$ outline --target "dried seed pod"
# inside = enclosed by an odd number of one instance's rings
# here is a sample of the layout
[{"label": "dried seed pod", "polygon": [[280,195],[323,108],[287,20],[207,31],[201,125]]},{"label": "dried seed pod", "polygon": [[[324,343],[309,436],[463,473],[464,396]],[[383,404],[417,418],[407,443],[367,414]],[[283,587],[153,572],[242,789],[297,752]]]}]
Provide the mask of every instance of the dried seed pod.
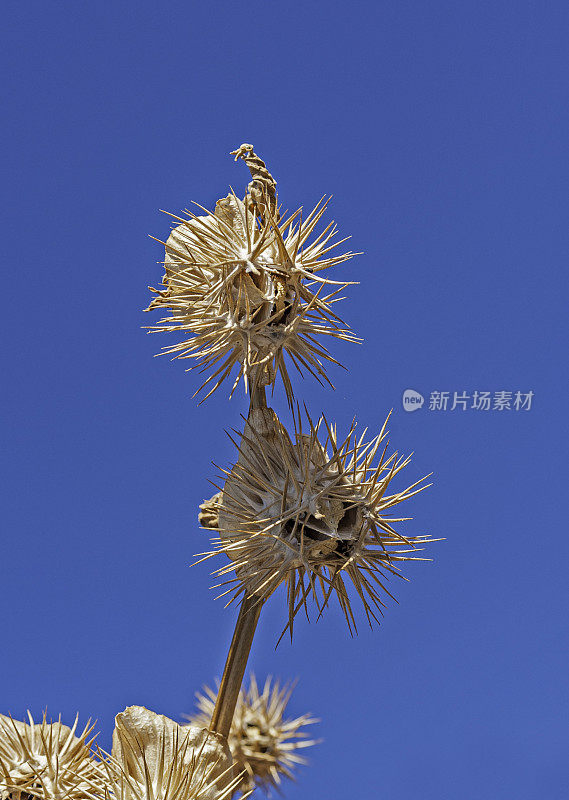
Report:
[{"label": "dried seed pod", "polygon": [[[242,378],[246,389],[274,384],[277,373],[281,376],[290,403],[293,396],[285,355],[301,373],[304,368],[320,382],[329,382],[322,361],[337,363],[316,337],[329,336],[348,341],[358,341],[332,309],[340,292],[349,284],[322,277],[321,272],[352,257],[352,252],[334,255],[332,251],[342,242],[335,241],[336,229],[332,222],[313,241],[308,242],[328,204],[322,200],[303,222],[300,210],[279,223],[269,214],[268,221],[260,226],[245,202],[231,194],[216,203],[216,211],[199,216],[187,211],[189,219],[174,217],[179,223],[166,242],[165,272],[162,290],[153,289],[156,296],[147,310],[160,308],[170,311],[152,330],[189,333],[192,337],[163,350],[175,358],[192,359],[200,370],[210,373],[198,390],[207,389],[206,398],[236,369],[232,393]],[[331,287],[327,294],[322,294],[326,286]]]},{"label": "dried seed pod", "polygon": [[240,778],[233,775],[232,758],[227,742],[218,734],[195,727],[183,727],[166,717],[154,713],[143,707],[132,706],[116,716],[112,753],[104,763],[107,772],[106,793],[108,800],[205,800],[228,800],[238,785]]},{"label": "dried seed pod", "polygon": [[[335,426],[330,426],[323,416],[315,426],[310,419],[303,425],[300,413],[294,418],[295,434],[292,440],[273,411],[266,409],[251,409],[240,444],[237,462],[231,471],[221,470],[226,477],[219,506],[219,539],[213,540],[217,548],[204,557],[225,553],[232,562],[215,570],[221,577],[235,571],[235,577],[226,582],[232,586],[225,593],[235,597],[244,592],[257,595],[262,602],[282,583],[287,583],[289,627],[291,634],[294,616],[303,607],[308,615],[307,597],[312,596],[321,614],[333,593],[337,596],[351,631],[356,625],[344,578],[349,578],[362,603],[369,623],[378,620],[375,610],[381,614],[385,596],[393,597],[386,584],[391,576],[400,576],[398,562],[418,559],[414,554],[422,544],[430,540],[428,536],[405,537],[391,526],[408,518],[390,518],[390,510],[426,487],[419,481],[404,490],[388,495],[387,490],[393,478],[409,463],[410,459],[386,454],[386,443],[374,467],[373,463],[387,437],[386,423],[377,437],[364,444],[365,432],[358,438],[353,424],[342,442],[338,439]],[[318,439],[322,429],[326,433],[324,441]]]},{"label": "dried seed pod", "polygon": [[88,739],[94,728],[89,723],[77,734],[78,716],[70,729],[59,720],[48,724],[45,712],[41,723],[35,723],[29,711],[29,724],[0,715],[0,795],[2,799],[27,795],[48,800],[60,800],[65,797],[71,800],[83,800],[87,795],[87,791],[96,786],[102,792],[103,776],[100,764],[91,756],[90,747],[94,737]]},{"label": "dried seed pod", "polygon": [[[284,777],[294,779],[295,766],[307,763],[298,751],[318,743],[308,738],[308,734],[301,729],[318,721],[308,714],[295,718],[285,718],[284,713],[294,687],[287,683],[281,687],[279,681],[273,682],[270,676],[266,680],[263,688],[260,692],[255,677],[251,675],[248,689],[241,688],[228,740],[237,769],[246,773],[240,786],[241,791],[253,790],[256,786],[266,790],[279,785]],[[190,724],[204,726],[209,725],[215,704],[217,693],[208,687],[204,687],[204,694],[196,693],[198,710],[190,720]]]}]

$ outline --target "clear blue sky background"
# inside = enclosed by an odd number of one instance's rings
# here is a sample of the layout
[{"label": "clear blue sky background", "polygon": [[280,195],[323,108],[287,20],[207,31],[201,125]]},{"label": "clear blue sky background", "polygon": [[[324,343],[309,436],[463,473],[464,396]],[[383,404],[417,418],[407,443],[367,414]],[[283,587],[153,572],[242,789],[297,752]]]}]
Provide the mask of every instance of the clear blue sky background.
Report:
[{"label": "clear blue sky background", "polygon": [[[273,648],[285,613],[280,592],[266,608],[250,661],[258,676],[300,677],[290,712],[311,711],[323,720],[315,733],[325,739],[285,795],[291,800],[381,797],[391,800],[566,799],[569,785],[566,489],[567,479],[568,54],[569,10],[565,2],[224,2],[7,2],[3,4],[2,74],[4,86],[2,240],[4,270],[2,398],[1,712],[93,716],[108,747],[115,713],[137,703],[176,718],[191,710],[193,692],[221,671],[236,612],[214,601],[208,565],[187,569],[208,538],[196,525],[196,506],[210,492],[211,460],[228,464],[234,453],[222,428],[237,425],[247,401],[221,394],[200,407],[191,398],[198,377],[154,353],[167,339],[144,335],[147,286],[160,280],[162,251],[146,234],[166,237],[170,223],[157,209],[180,210],[194,200],[210,206],[232,186],[243,192],[249,172],[227,154],[244,141],[253,142],[279,181],[280,196],[287,207],[310,206],[324,193],[334,194],[331,214],[363,255],[342,271],[359,282],[344,305],[344,316],[366,343],[333,348],[350,371],[332,370],[335,392],[298,379],[295,390],[310,408],[346,424],[354,416],[376,430],[392,406],[391,443],[401,452],[416,452],[407,479],[434,471],[436,486],[410,503],[408,531],[447,538],[432,547],[435,563],[412,565],[380,628],[351,640],[336,606],[316,626],[300,619],[294,640]],[[403,412],[400,393],[407,388],[430,391],[534,391],[531,411]]]}]

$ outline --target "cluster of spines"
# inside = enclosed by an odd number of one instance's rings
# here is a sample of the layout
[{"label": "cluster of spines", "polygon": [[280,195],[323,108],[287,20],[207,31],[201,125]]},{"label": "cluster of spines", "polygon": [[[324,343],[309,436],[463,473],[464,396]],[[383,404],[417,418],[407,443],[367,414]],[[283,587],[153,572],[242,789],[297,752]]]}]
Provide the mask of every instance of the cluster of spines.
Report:
[{"label": "cluster of spines", "polygon": [[[307,763],[305,758],[297,752],[317,743],[302,729],[318,721],[309,714],[294,718],[285,718],[285,712],[295,684],[286,683],[282,686],[269,675],[260,691],[255,675],[251,674],[248,689],[242,687],[237,704],[228,740],[237,769],[245,775],[240,789],[252,789],[256,786],[262,787],[265,791],[279,786],[283,777],[294,779],[294,767]],[[211,718],[217,695],[210,687],[205,686],[202,693],[197,693],[197,712],[189,718],[192,725],[206,725]]]},{"label": "cluster of spines", "polygon": [[57,800],[64,797],[70,800],[84,800],[88,786],[96,784],[102,788],[100,764],[93,758],[91,747],[95,737],[91,737],[93,727],[89,721],[79,733],[77,716],[71,729],[61,723],[61,717],[56,723],[48,723],[45,712],[41,722],[36,724],[28,711],[29,724],[0,715],[0,794],[2,798],[24,795],[47,800]]}]

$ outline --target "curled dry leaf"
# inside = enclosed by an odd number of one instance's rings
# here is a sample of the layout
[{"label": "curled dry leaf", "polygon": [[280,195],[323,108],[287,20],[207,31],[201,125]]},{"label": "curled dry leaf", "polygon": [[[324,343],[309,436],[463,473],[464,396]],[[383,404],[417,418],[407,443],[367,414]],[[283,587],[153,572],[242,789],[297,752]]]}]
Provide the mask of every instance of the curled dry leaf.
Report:
[{"label": "curled dry leaf", "polygon": [[198,521],[201,527],[214,530],[219,528],[219,522],[218,509],[222,494],[223,493],[219,492],[208,500],[206,500],[199,506]]}]

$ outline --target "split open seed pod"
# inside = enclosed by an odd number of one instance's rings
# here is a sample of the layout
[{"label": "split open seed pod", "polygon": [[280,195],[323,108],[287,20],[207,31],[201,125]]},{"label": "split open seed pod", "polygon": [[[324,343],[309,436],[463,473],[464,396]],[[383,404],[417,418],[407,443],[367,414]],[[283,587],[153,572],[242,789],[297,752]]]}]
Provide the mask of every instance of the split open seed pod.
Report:
[{"label": "split open seed pod", "polygon": [[[250,412],[238,450],[238,460],[231,470],[221,470],[225,479],[216,506],[219,538],[214,539],[215,549],[203,555],[208,558],[219,553],[229,555],[230,562],[215,571],[220,577],[235,572],[225,593],[235,597],[246,592],[265,601],[283,581],[287,585],[289,626],[291,634],[294,617],[302,607],[309,613],[307,601],[311,596],[321,614],[332,595],[336,595],[351,631],[357,628],[351,605],[353,593],[359,597],[370,625],[382,611],[386,597],[394,597],[387,584],[392,577],[401,577],[399,563],[418,559],[417,552],[430,536],[406,537],[392,526],[410,518],[391,516],[396,507],[426,487],[421,480],[402,490],[387,494],[392,481],[411,459],[387,454],[386,423],[378,435],[366,443],[364,434],[357,436],[355,422],[341,441],[335,428],[322,416],[315,425],[309,418],[304,422],[299,412],[294,419],[294,433],[292,439],[271,408],[253,408]],[[352,585],[352,593],[348,593],[347,578]]]}]

